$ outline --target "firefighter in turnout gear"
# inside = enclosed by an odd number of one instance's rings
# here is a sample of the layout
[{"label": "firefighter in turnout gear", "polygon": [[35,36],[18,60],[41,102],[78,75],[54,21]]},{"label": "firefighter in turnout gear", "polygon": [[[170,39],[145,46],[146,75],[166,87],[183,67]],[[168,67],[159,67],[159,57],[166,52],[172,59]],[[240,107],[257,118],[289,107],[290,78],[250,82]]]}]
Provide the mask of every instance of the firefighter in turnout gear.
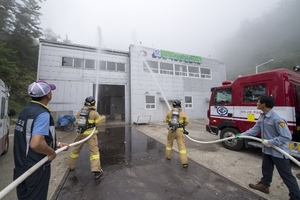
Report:
[{"label": "firefighter in turnout gear", "polygon": [[[92,133],[95,126],[100,126],[102,118],[97,111],[95,104],[96,103],[94,97],[90,96],[85,99],[84,105],[82,109],[77,112],[76,120],[77,122],[77,135],[74,141],[75,142],[79,141],[87,137]],[[98,145],[98,137],[97,139],[98,130],[96,129],[92,137],[88,139],[85,143],[87,143],[89,149],[90,155],[90,159],[91,171],[96,179],[103,175],[103,171],[101,167],[100,157],[100,153]],[[78,159],[79,155],[84,143],[82,143],[75,146],[74,147],[70,155],[68,165],[71,171],[75,169],[77,159]]]},{"label": "firefighter in turnout gear", "polygon": [[188,165],[187,150],[186,150],[184,134],[188,134],[187,130],[186,132],[185,130],[185,126],[187,126],[189,122],[188,116],[183,112],[181,107],[181,103],[178,99],[173,102],[173,108],[167,113],[166,118],[166,122],[169,124],[168,129],[168,133],[166,147],[166,154],[165,152],[166,159],[170,160],[171,159],[171,155],[173,144],[174,138],[177,142],[181,163],[185,169]]}]

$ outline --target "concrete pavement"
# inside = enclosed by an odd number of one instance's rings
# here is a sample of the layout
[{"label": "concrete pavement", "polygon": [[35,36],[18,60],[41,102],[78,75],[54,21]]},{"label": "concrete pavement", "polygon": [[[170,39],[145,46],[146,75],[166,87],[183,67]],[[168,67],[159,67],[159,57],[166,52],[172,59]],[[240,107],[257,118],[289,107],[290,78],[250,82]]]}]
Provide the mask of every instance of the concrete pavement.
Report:
[{"label": "concrete pavement", "polygon": [[[255,193],[263,198],[275,200],[288,199],[288,191],[278,174],[276,169],[274,171],[273,182],[270,189],[270,194],[266,194],[253,190],[248,187],[248,184],[257,182],[261,176],[261,149],[247,149],[240,152],[231,151],[224,148],[221,143],[209,144],[199,144],[186,139],[186,144],[188,152],[188,156],[191,161],[192,166],[198,166],[199,164],[205,168],[209,169],[221,176],[232,181],[245,189]],[[48,195],[48,199],[53,199],[58,187],[61,187],[61,183],[67,171],[67,159],[70,152],[61,152],[52,164],[52,173]],[[132,127],[145,134],[162,145],[164,145],[166,140],[167,134],[166,124],[162,122],[158,123],[152,123],[149,125],[132,125]],[[8,154],[0,157],[0,167],[3,171],[0,173],[1,183],[0,189],[3,190],[12,180],[13,159],[12,154],[12,143],[10,147]],[[204,141],[211,141],[219,138],[208,133],[205,130],[206,119],[202,119],[200,120],[192,120],[190,124],[187,128],[190,137]],[[76,133],[70,132],[65,132],[57,131],[58,141],[72,143]],[[16,199],[15,192],[14,190],[3,199]],[[298,166],[292,165],[292,171],[294,175],[298,174],[300,170]],[[179,162],[178,154],[173,153],[172,162]],[[189,170],[194,169],[196,174],[198,173],[197,168],[193,168],[189,166]],[[103,125],[103,132],[98,134],[105,134],[106,127],[105,129]],[[13,141],[13,137],[11,133],[10,140],[10,144]],[[174,142],[174,151],[177,151],[177,146]],[[101,152],[102,157],[107,153]]]}]

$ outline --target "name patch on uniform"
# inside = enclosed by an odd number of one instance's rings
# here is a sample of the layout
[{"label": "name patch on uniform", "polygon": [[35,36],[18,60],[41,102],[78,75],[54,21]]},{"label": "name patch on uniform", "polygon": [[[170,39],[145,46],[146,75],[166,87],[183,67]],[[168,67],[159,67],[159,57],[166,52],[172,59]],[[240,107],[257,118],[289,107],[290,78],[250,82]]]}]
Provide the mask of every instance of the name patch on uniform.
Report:
[{"label": "name patch on uniform", "polygon": [[283,129],[285,126],[285,122],[278,122],[278,123]]}]

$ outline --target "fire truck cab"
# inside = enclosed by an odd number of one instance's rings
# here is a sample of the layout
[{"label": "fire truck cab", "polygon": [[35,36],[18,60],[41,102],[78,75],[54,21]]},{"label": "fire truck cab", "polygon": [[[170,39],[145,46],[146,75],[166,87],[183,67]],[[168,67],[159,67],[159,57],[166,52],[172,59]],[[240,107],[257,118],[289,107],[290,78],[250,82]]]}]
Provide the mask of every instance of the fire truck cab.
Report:
[{"label": "fire truck cab", "polygon": [[[233,82],[227,80],[222,83],[222,86],[211,88],[211,96],[207,113],[209,121],[205,129],[212,134],[220,135],[220,139],[233,136],[236,134],[241,133],[253,127],[261,112],[257,107],[258,98],[263,95],[271,95],[275,98],[276,102],[273,109],[283,118],[288,122],[288,126],[292,136],[292,140],[289,145],[290,149],[290,153],[292,156],[300,158],[300,78],[300,74],[287,69],[282,68],[256,74],[252,74],[239,77]],[[242,149],[245,147],[261,147],[261,143],[248,139],[238,140],[234,139],[221,142],[225,148],[237,151]]]}]

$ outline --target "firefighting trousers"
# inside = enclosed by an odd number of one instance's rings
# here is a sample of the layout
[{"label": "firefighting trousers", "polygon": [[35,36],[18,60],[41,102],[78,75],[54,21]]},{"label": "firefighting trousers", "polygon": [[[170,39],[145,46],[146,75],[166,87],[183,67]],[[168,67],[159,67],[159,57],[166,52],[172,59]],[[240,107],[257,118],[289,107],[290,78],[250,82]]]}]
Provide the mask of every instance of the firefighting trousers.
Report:
[{"label": "firefighting trousers", "polygon": [[[68,165],[70,169],[75,169],[76,163],[79,156],[81,150],[84,144],[85,143],[87,144],[90,154],[90,158],[91,172],[98,172],[102,170],[101,167],[100,157],[100,153],[98,145],[98,139],[96,134],[95,134],[85,142],[83,143],[77,145],[73,147],[73,149],[70,155]],[[87,137],[87,135],[80,135],[78,134],[74,141],[75,142],[79,141]]]},{"label": "firefighting trousers", "polygon": [[167,159],[171,159],[172,148],[173,146],[173,141],[176,140],[178,146],[181,163],[182,164],[188,164],[187,152],[185,144],[185,138],[183,133],[183,129],[181,128],[179,128],[175,130],[177,131],[173,131],[169,130],[167,138],[166,148],[166,152],[165,155]]}]

